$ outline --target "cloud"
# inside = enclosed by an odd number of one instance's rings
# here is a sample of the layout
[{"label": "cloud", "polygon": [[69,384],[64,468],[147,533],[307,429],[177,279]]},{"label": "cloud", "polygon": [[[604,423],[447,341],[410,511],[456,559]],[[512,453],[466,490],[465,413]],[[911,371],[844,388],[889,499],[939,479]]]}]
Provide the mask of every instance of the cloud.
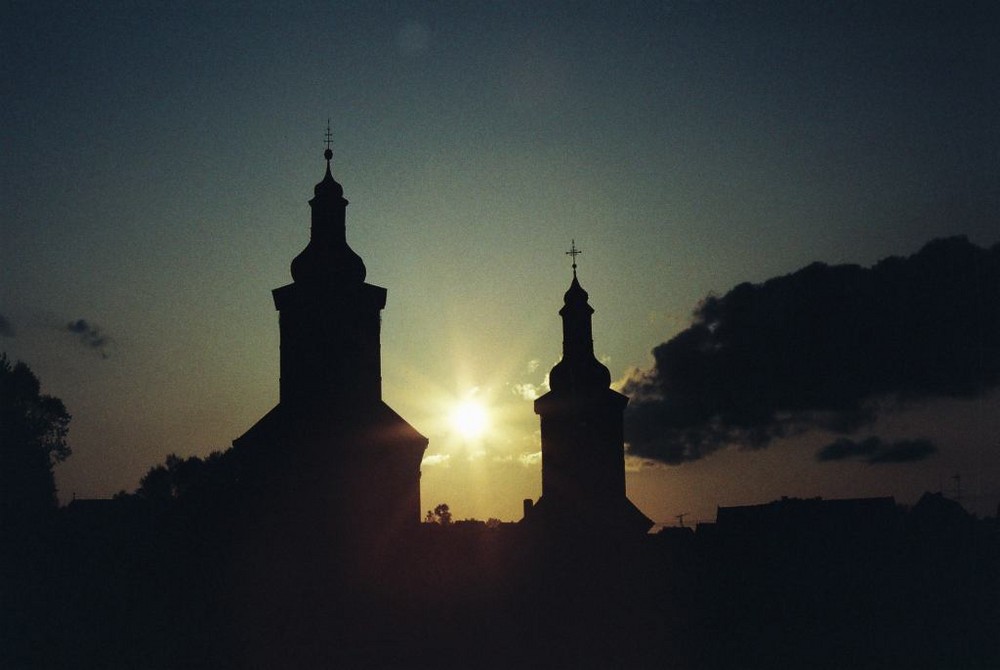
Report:
[{"label": "cloud", "polygon": [[523,453],[518,456],[518,461],[525,466],[535,466],[541,464],[542,453],[538,450],[537,452]]},{"label": "cloud", "polygon": [[903,440],[887,445],[872,456],[868,458],[868,462],[872,464],[905,463],[923,460],[937,452],[937,448],[929,440]]},{"label": "cloud", "polygon": [[[532,401],[545,394],[550,390],[549,383],[549,373],[546,372],[540,384],[535,384],[530,382],[514,383],[509,385],[512,392],[523,399]],[[527,367],[528,372],[536,372],[540,366],[540,361],[537,359],[533,359],[528,362]]]},{"label": "cloud", "polygon": [[65,326],[65,330],[70,333],[76,335],[80,342],[85,346],[95,351],[100,354],[102,358],[108,358],[107,347],[110,343],[111,339],[101,332],[99,328],[83,319],[78,319],[69,323]]},{"label": "cloud", "polygon": [[664,466],[657,461],[652,460],[645,458],[636,457],[626,453],[625,458],[625,471],[633,473],[639,472],[653,468],[659,468]]},{"label": "cloud", "polygon": [[449,462],[451,457],[447,454],[432,454],[424,456],[421,462],[421,467],[442,465],[447,467],[450,463]]},{"label": "cloud", "polygon": [[[1000,386],[1000,244],[984,250],[962,237],[933,240],[912,257],[888,257],[869,269],[853,265],[829,266],[819,263],[757,285],[743,283],[721,297],[710,296],[700,303],[688,328],[653,350],[655,364],[651,370],[633,372],[622,387],[631,398],[626,421],[626,438],[632,454],[671,463],[695,460],[729,444],[762,449],[775,439],[817,429],[848,435],[877,419],[879,413],[914,400],[945,397],[972,398]],[[921,453],[903,449],[878,452],[876,462],[901,462]]]},{"label": "cloud", "polygon": [[15,330],[12,324],[7,317],[0,313],[0,337],[14,338],[15,334]]},{"label": "cloud", "polygon": [[816,455],[818,461],[863,460],[870,464],[908,463],[924,460],[938,451],[930,440],[920,439],[902,440],[894,442],[886,442],[875,435],[859,442],[846,438],[840,438],[820,449]]},{"label": "cloud", "polygon": [[540,387],[530,383],[516,383],[511,386],[512,392],[518,396],[525,400],[533,401],[542,395],[544,391]]}]

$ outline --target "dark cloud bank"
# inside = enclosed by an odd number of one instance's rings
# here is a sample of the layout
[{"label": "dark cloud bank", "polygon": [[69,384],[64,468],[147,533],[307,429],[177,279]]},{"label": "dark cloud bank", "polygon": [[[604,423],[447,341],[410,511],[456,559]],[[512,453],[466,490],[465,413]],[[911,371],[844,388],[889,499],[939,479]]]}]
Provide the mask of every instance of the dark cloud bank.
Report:
[{"label": "dark cloud bank", "polygon": [[[986,250],[961,237],[933,240],[912,257],[888,257],[871,268],[817,263],[758,285],[740,284],[723,297],[707,297],[695,310],[691,326],[654,350],[654,368],[631,376],[623,390],[632,398],[627,415],[626,436],[632,454],[669,463],[694,460],[726,445],[765,448],[773,439],[816,429],[847,435],[873,422],[878,412],[916,400],[944,397],[972,398],[995,388],[1000,382],[1000,243]],[[857,442],[842,438],[821,449],[816,456],[822,461],[853,459],[875,464],[909,462],[929,456],[936,448],[924,439],[886,443],[875,437]]]},{"label": "dark cloud bank", "polygon": [[2,314],[0,314],[0,337],[6,337],[11,338],[15,336],[15,331],[12,323]]}]

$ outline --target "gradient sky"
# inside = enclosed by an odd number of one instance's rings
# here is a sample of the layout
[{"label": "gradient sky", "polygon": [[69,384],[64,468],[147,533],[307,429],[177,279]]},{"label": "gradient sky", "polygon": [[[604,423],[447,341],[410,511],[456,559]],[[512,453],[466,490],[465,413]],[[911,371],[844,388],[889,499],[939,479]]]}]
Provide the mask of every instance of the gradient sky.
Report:
[{"label": "gradient sky", "polygon": [[[384,399],[431,440],[423,470],[423,506],[448,502],[456,517],[518,519],[523,498],[540,495],[538,422],[529,399],[560,355],[559,307],[571,277],[566,250],[577,240],[581,282],[591,295],[596,351],[617,379],[652,364],[651,349],[683,329],[701,297],[793,271],[814,261],[869,265],[888,255],[910,255],[934,237],[962,234],[983,247],[1000,241],[1000,4],[993,2],[724,2],[667,2],[100,3],[100,8],[66,3],[12,2],[0,10],[3,150],[0,159],[0,348],[27,363],[71,411],[74,455],[56,469],[61,498],[96,497],[134,489],[143,473],[171,452],[186,456],[225,448],[278,401],[278,326],[269,291],[290,281],[289,261],[307,244],[311,188],[323,176],[323,133],[329,116],[334,140],[333,170],[348,199],[348,241],[366,262],[369,282],[389,288],[382,342]],[[969,508],[992,515],[1000,498],[1000,396],[975,400],[928,403],[888,418],[880,433],[934,438],[941,452],[916,464],[819,463],[813,454],[830,436],[809,434],[759,451],[725,450],[677,467],[629,462],[628,494],[656,522],[714,518],[715,506],[766,502],[780,496],[891,496],[908,503],[960,473]],[[493,431],[482,441],[461,440],[445,421],[451,406],[471,394],[491,407]]]}]

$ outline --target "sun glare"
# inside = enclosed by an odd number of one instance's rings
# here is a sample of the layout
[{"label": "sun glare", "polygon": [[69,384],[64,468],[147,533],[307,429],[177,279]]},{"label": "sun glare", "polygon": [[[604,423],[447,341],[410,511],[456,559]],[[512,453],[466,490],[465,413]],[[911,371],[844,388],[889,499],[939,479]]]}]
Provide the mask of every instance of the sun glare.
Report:
[{"label": "sun glare", "polygon": [[453,429],[464,438],[471,439],[480,437],[486,430],[488,423],[487,411],[483,405],[473,400],[464,400],[452,410],[450,418]]}]

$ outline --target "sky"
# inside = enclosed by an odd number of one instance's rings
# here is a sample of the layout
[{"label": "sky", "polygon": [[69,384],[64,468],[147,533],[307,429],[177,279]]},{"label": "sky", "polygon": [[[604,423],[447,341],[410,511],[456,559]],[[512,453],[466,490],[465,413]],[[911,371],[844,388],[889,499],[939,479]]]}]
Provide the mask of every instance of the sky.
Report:
[{"label": "sky", "polygon": [[[204,455],[227,447],[278,401],[278,322],[269,291],[290,282],[289,262],[308,242],[310,189],[322,178],[326,120],[333,136],[333,172],[349,199],[347,240],[368,265],[367,281],[389,289],[382,330],[383,398],[431,441],[422,468],[422,506],[448,503],[455,517],[519,519],[522,499],[540,495],[540,436],[532,405],[562,351],[558,310],[570,281],[570,243],[580,248],[579,277],[593,305],[595,350],[620,387],[636,392],[662,371],[652,352],[697,325],[699,306],[738,287],[792,274],[816,262],[870,268],[887,256],[911,257],[933,239],[962,235],[981,250],[1000,242],[1000,6],[991,1],[757,2],[697,0],[667,2],[484,2],[84,3],[11,2],[1,10],[0,349],[32,366],[47,393],[61,397],[72,414],[70,459],[55,468],[61,500],[134,490],[142,474],[169,454]],[[893,406],[846,434],[816,422],[750,446],[738,439],[677,459],[646,448],[627,458],[628,495],[658,524],[712,520],[717,506],[764,503],[782,496],[890,496],[911,504],[926,490],[946,490],[980,515],[995,514],[1000,497],[1000,391],[984,376],[973,393],[928,393],[893,403],[894,387],[862,402]],[[472,398],[486,407],[490,429],[481,438],[462,437],[447,419],[454,406]],[[916,459],[874,458],[908,444]],[[979,351],[996,352],[996,339],[979,340]]]}]

